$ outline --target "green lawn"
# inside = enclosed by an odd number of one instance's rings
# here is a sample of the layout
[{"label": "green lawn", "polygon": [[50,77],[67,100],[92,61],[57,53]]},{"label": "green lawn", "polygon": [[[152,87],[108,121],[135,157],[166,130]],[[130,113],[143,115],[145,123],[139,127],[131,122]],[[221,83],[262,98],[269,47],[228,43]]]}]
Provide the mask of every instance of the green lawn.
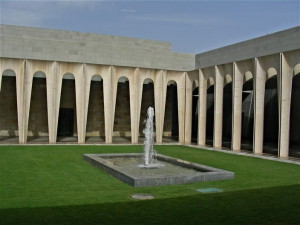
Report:
[{"label": "green lawn", "polygon": [[[110,225],[127,224],[202,224],[237,224],[241,225],[248,224],[254,225],[259,224],[285,225],[300,224],[300,166],[254,158],[191,148],[182,146],[155,146],[159,153],[235,172],[235,180],[207,182],[183,185],[139,188],[135,188],[123,183],[89,164],[82,159],[83,153],[109,153],[142,152],[142,146],[65,146],[0,146],[0,224],[24,225],[75,224],[87,225],[92,224],[106,224]],[[221,188],[225,192],[210,194],[200,194],[195,189],[207,187]],[[140,201],[131,199],[131,195],[137,193],[145,193],[152,194],[156,199]]]}]

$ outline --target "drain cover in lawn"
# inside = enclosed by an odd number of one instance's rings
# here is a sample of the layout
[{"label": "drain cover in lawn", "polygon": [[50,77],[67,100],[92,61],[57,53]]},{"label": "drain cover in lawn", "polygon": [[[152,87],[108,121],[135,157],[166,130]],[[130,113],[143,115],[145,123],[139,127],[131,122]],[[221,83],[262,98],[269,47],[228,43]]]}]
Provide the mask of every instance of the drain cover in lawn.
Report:
[{"label": "drain cover in lawn", "polygon": [[153,196],[149,194],[136,194],[132,195],[132,198],[140,200],[144,200],[153,199]]},{"label": "drain cover in lawn", "polygon": [[201,193],[214,193],[223,192],[223,190],[219,188],[205,188],[201,189],[197,189],[195,190]]}]

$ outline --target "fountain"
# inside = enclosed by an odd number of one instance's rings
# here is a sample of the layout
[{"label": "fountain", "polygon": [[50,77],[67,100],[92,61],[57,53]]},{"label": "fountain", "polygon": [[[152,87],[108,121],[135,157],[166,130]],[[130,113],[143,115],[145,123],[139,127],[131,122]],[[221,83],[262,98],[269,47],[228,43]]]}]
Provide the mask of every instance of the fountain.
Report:
[{"label": "fountain", "polygon": [[154,125],[153,121],[154,113],[154,109],[151,107],[149,107],[147,111],[147,114],[146,127],[144,131],[145,136],[144,147],[144,164],[140,164],[139,167],[144,168],[156,168],[164,166],[162,165],[164,164],[154,163],[154,162],[158,161],[156,160],[157,156],[157,152],[153,149],[154,137]]},{"label": "fountain", "polygon": [[235,173],[203,165],[182,160],[159,154],[153,149],[154,135],[154,125],[153,121],[154,113],[154,108],[148,107],[147,114],[146,127],[144,131],[145,136],[144,147],[144,153],[108,154],[84,154],[84,159],[88,162],[110,174],[116,178],[126,183],[135,187],[142,187],[164,185],[171,185],[182,184],[206,181],[221,180],[233,179]]}]

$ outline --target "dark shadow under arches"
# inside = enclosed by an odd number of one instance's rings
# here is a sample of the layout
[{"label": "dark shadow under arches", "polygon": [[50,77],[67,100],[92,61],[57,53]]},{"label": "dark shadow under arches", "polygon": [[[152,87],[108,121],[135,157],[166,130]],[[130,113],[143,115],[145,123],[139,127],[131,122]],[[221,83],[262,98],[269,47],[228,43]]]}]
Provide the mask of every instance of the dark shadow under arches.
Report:
[{"label": "dark shadow under arches", "polygon": [[178,104],[177,89],[177,85],[175,81],[169,81],[167,88],[166,100],[165,109],[164,121],[163,132],[163,142],[177,142],[179,139],[178,134],[179,136],[178,123]]},{"label": "dark shadow under arches", "polygon": [[241,143],[241,149],[244,150],[252,151],[253,149],[253,137],[254,117],[254,97],[253,82],[253,78],[250,79],[244,83],[243,87],[242,100],[242,127],[241,134],[242,132]]},{"label": "dark shadow under arches", "polygon": [[231,148],[232,138],[232,81],[224,86],[223,93],[223,116],[222,123],[223,121],[222,130],[222,146],[227,148]]},{"label": "dark shadow under arches", "polygon": [[127,78],[123,76],[119,78],[118,82],[116,100],[115,112],[113,138],[113,142],[131,142],[131,128],[130,107],[130,86],[128,78]]},{"label": "dark shadow under arches", "polygon": [[76,100],[76,96],[75,79],[74,75],[70,73],[66,73],[63,77],[61,91],[60,107],[59,111],[58,126],[57,135],[59,143],[60,142],[76,142],[78,141],[77,132]]},{"label": "dark shadow under arches", "polygon": [[197,143],[198,133],[198,113],[199,105],[198,107],[199,101],[199,88],[197,87],[193,89],[192,96],[192,116],[191,133],[191,142],[193,143]]},{"label": "dark shadow under arches", "polygon": [[0,95],[0,141],[12,143],[18,143],[19,141],[17,137],[19,136],[18,127],[18,123],[17,102],[16,79],[16,73],[12,70],[9,69],[4,71],[2,75],[2,79]]},{"label": "dark shadow under arches", "polygon": [[206,145],[213,146],[214,125],[214,91],[215,87],[216,86],[212,85],[207,89],[207,95],[206,106],[207,110],[206,115]]},{"label": "dark shadow under arches", "polygon": [[264,141],[263,152],[266,153],[278,155],[278,144],[279,124],[279,120],[278,99],[278,91],[277,76],[275,75],[267,80],[265,88],[264,110]]},{"label": "dark shadow under arches", "polygon": [[[153,107],[155,112],[155,106],[154,89],[154,84],[152,80],[148,78],[144,80],[143,85],[142,97],[141,104],[140,116],[139,127],[139,141],[143,141],[145,136],[143,132],[143,131],[145,128],[145,121],[147,118],[147,111],[149,107]],[[154,116],[154,120],[155,122],[155,118]]]},{"label": "dark shadow under arches", "polygon": [[95,75],[91,78],[90,87],[89,99],[88,108],[87,120],[86,131],[86,142],[93,143],[101,142],[105,142],[105,130],[104,109],[103,87],[103,80],[101,76],[99,75]]},{"label": "dark shadow under arches", "polygon": [[48,115],[47,106],[47,93],[46,76],[44,72],[38,71],[33,76],[31,96],[29,113],[28,128],[27,138],[28,142],[42,142],[49,143]]},{"label": "dark shadow under arches", "polygon": [[290,141],[289,156],[296,157],[300,158],[300,131],[299,127],[300,123],[300,73],[298,73],[298,74],[294,76],[292,86],[291,104],[290,121]]}]

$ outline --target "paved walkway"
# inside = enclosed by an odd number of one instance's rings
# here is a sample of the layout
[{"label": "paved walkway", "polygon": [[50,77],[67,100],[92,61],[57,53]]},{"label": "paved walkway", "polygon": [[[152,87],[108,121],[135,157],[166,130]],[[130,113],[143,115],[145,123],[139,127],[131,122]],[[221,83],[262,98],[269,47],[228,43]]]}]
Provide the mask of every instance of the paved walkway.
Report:
[{"label": "paved walkway", "polygon": [[[230,148],[215,148],[210,145],[205,146],[201,146],[194,144],[182,144],[185,146],[196,148],[221,152],[231,154],[242,155],[252,157],[260,158],[270,160],[283,162],[295,164],[300,165],[300,146],[296,146],[296,148],[293,148],[293,156],[297,157],[280,158],[276,155],[277,150],[275,151],[264,153],[261,155],[255,154],[251,151],[247,150],[235,151],[230,150]],[[142,145],[144,141],[144,137],[139,137],[138,144],[132,144],[130,138],[124,137],[113,137],[113,144],[105,144],[105,137],[86,137],[86,143],[81,145],[121,145],[119,144],[126,145]],[[24,145],[34,145],[49,144],[49,140],[48,137],[29,137],[28,142]],[[56,144],[52,145],[79,145],[77,142],[77,137],[59,137]],[[0,145],[22,145],[18,143],[18,137],[0,137]],[[169,137],[163,137],[163,143],[158,145],[180,145],[177,140]]]},{"label": "paved walkway", "polygon": [[300,165],[300,158],[292,157],[284,158],[280,158],[276,155],[274,155],[265,153],[261,154],[263,155],[255,154],[252,152],[244,150],[238,151],[233,151],[227,148],[218,148],[203,146],[201,146],[193,144],[186,144],[188,145],[183,145],[186,146],[211,151],[211,150],[215,151],[220,152],[231,154],[240,155],[251,157],[259,158],[269,160],[282,162],[289,163],[293,164]]}]

